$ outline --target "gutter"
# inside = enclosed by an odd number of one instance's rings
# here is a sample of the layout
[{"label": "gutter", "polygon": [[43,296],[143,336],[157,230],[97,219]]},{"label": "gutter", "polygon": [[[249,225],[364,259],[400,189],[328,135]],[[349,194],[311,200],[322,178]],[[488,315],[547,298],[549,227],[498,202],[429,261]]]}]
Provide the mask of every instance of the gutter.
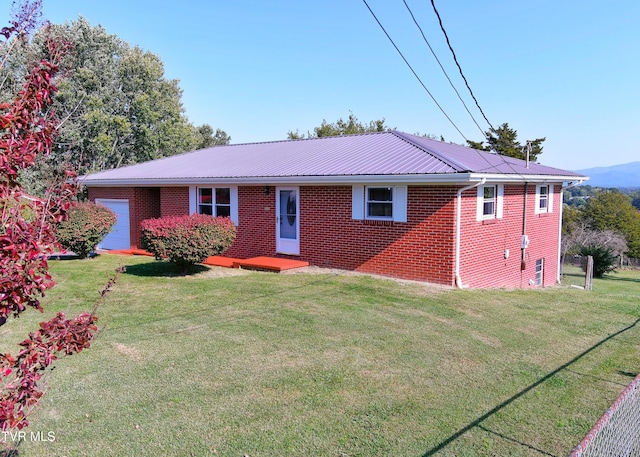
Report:
[{"label": "gutter", "polygon": [[461,206],[462,202],[461,198],[462,192],[479,186],[485,184],[487,180],[485,177],[480,182],[461,188],[457,192],[456,224],[455,253],[455,283],[457,287],[461,289],[464,288],[460,275],[460,249],[461,227]]},{"label": "gutter", "polygon": [[498,183],[510,183],[526,181],[532,183],[550,183],[585,180],[582,177],[555,175],[528,175],[504,174],[495,174],[468,172],[456,173],[408,174],[336,175],[313,176],[309,175],[282,176],[206,177],[166,177],[162,178],[122,177],[116,177],[112,178],[96,175],[86,175],[78,178],[79,184],[91,187],[149,187],[224,184],[231,185],[305,185],[336,185],[360,183],[364,184],[373,183],[379,184],[383,183],[416,185],[443,184],[449,185],[473,183],[483,180]]}]

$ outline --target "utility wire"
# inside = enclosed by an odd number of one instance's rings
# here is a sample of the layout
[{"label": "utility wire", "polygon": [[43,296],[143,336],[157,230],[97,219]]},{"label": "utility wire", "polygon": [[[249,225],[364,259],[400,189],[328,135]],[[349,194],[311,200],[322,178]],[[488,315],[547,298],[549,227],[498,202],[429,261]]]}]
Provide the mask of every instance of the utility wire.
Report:
[{"label": "utility wire", "polygon": [[[447,114],[414,70],[398,47],[387,32],[386,30],[370,7],[366,0],[362,0],[380,27],[401,57],[425,90],[444,115],[464,139],[468,142],[470,142]],[[486,156],[483,155],[484,151],[479,151],[482,158],[487,162],[489,166],[486,170],[490,169],[494,169],[498,166],[491,163]],[[485,120],[493,130],[493,127],[480,108],[477,101],[473,95],[467,82],[467,86],[473,97]],[[498,154],[502,159],[503,162],[516,174],[523,176],[515,170],[511,164],[502,156]],[[483,131],[483,136],[487,137],[487,136]],[[456,60],[461,73],[462,74],[460,67]],[[450,46],[451,51],[453,51]],[[454,58],[455,60],[455,53]]]},{"label": "utility wire", "polygon": [[452,120],[447,114],[414,70],[398,47],[387,32],[375,14],[370,7],[366,0],[362,0],[380,27],[394,47],[421,85],[441,111],[462,137],[467,141],[468,141],[466,137]]},{"label": "utility wire", "polygon": [[451,52],[454,60],[459,70],[459,72],[475,103],[485,120],[492,130],[495,130],[491,123],[489,121],[479,104],[466,78],[463,73],[462,69],[458,61],[454,50],[451,44],[447,33],[444,27],[440,16],[435,4],[434,0],[431,0],[432,7],[438,19],[440,27],[446,39],[446,41]]},{"label": "utility wire", "polygon": [[404,4],[412,18],[415,24],[419,30],[424,40],[431,52],[444,74],[452,88],[455,92],[467,112],[473,121],[480,131],[483,136],[485,136],[485,133],[476,120],[472,114],[456,88],[450,78],[429,42],[424,33],[421,27],[417,21],[411,9],[405,0],[403,0]]},{"label": "utility wire", "polygon": [[[454,50],[451,44],[447,33],[445,29],[440,15],[435,5],[435,1],[431,0],[432,7],[438,19],[440,27],[446,39],[447,44],[452,54],[454,60],[459,70],[460,75],[464,81],[467,88],[477,107],[485,120],[490,127],[491,131],[497,132],[486,116],[474,94],[466,78],[458,61]],[[517,172],[508,160],[494,148],[492,148],[513,173],[518,175],[524,180],[524,176],[521,173]],[[484,137],[488,140],[490,135],[483,133]]]},{"label": "utility wire", "polygon": [[[403,0],[404,3],[416,26],[417,26],[421,33],[424,40],[445,75],[451,86],[464,106],[473,121],[480,131],[483,137],[487,136],[486,134],[479,125],[474,117],[468,108],[466,104],[460,95],[434,51],[427,39],[421,27],[418,23],[411,9],[407,4],[406,0]],[[480,171],[487,171],[493,169],[497,169],[497,165],[492,164],[484,154],[480,153],[480,155],[485,161],[490,166]]]}]

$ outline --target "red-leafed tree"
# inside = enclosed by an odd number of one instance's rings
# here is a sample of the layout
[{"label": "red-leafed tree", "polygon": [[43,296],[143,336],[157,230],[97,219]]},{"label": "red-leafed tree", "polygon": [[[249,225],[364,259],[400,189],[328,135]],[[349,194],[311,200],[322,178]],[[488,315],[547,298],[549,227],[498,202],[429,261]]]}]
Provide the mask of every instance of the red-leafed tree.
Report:
[{"label": "red-leafed tree", "polygon": [[[34,66],[13,102],[0,105],[0,325],[4,325],[10,316],[18,316],[29,307],[42,311],[40,300],[54,284],[47,265],[47,256],[53,252],[56,243],[55,224],[64,220],[76,191],[72,172],[57,185],[51,186],[44,199],[32,198],[24,193],[20,180],[20,172],[34,165],[38,155],[48,155],[53,145],[58,122],[50,107],[55,89],[53,78],[59,70],[58,63],[67,50],[67,45],[59,40],[50,39],[47,46],[48,56]],[[41,323],[40,327],[19,344],[20,348],[16,355],[0,354],[0,427],[3,431],[14,428],[20,429],[28,425],[27,414],[43,394],[40,379],[43,373],[58,356],[74,354],[88,347],[97,329],[95,310],[68,320],[61,312],[50,321]],[[0,63],[1,67],[16,40],[25,40],[38,24],[41,8],[40,1],[25,0],[15,5],[14,17],[9,26],[0,30],[0,50],[5,57]],[[110,282],[104,292],[110,288]]]}]

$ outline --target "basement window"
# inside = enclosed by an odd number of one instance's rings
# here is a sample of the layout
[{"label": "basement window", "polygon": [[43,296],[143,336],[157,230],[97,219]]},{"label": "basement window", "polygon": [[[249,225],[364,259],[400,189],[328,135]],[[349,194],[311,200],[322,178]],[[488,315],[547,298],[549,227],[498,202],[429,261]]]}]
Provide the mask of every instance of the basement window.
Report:
[{"label": "basement window", "polygon": [[536,259],[535,280],[535,284],[538,288],[543,286],[544,272],[544,259],[538,259],[537,261]]}]

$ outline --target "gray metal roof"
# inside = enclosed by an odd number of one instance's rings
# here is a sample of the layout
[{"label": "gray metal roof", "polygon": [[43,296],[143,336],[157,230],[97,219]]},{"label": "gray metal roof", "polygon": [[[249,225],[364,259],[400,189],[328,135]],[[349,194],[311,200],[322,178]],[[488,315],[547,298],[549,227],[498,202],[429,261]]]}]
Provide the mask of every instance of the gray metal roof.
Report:
[{"label": "gray metal roof", "polygon": [[587,179],[583,175],[534,163],[527,167],[524,161],[481,151],[459,145],[437,141],[396,131],[391,131],[313,139],[278,141],[259,143],[218,146],[88,175],[82,178],[85,185],[153,185],[209,182],[251,182],[255,183],[282,182],[346,182],[350,180],[383,179],[421,182],[468,181],[471,175],[515,180],[548,179],[559,181],[573,181]]}]

